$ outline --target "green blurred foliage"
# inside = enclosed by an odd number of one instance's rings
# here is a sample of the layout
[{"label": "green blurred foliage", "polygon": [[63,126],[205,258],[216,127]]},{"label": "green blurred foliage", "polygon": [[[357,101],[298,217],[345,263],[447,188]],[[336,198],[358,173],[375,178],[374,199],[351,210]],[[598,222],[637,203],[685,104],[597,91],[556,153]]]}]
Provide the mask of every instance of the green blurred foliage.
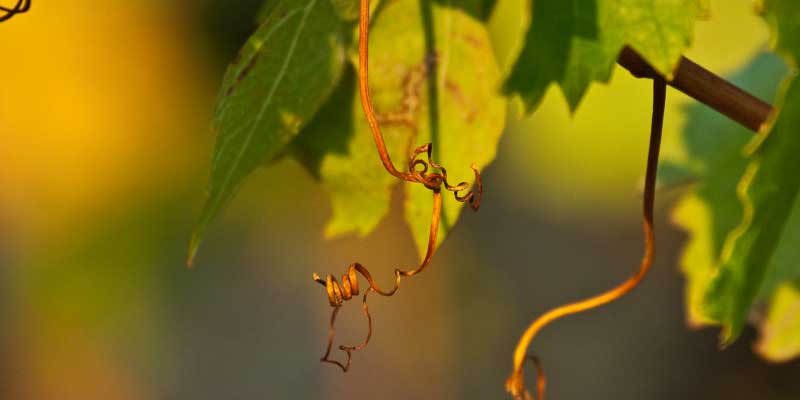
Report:
[{"label": "green blurred foliage", "polygon": [[[800,182],[795,174],[788,172],[800,169],[796,155],[800,149],[800,141],[794,133],[800,124],[800,90],[794,79],[784,83],[782,92],[776,105],[779,113],[773,125],[750,157],[746,170],[741,179],[738,192],[743,204],[742,220],[739,226],[732,231],[722,251],[721,264],[705,298],[709,315],[723,324],[723,341],[729,342],[738,336],[746,320],[752,303],[763,287],[774,287],[776,283],[795,278],[800,274],[796,259],[798,219],[794,217]],[[797,3],[781,1],[770,1],[763,4],[765,19],[772,24],[777,51],[785,56],[788,63],[794,67],[800,55],[800,48],[795,41],[796,34],[800,29],[800,7]]]},{"label": "green blurred foliage", "polygon": [[[752,132],[707,107],[695,104],[686,109],[687,121],[682,133],[681,154],[670,153],[660,169],[659,183],[666,187],[679,187],[692,184],[692,190],[678,200],[673,211],[673,219],[677,225],[691,233],[681,260],[681,267],[687,278],[687,307],[689,324],[699,326],[710,322],[703,311],[703,301],[715,265],[719,262],[725,236],[738,225],[742,211],[742,207],[736,194],[737,186],[748,162],[745,152],[746,145],[754,139]],[[750,64],[730,78],[732,82],[761,98],[769,100],[774,99],[778,86],[789,70],[777,55],[765,53],[757,56]]]},{"label": "green blurred foliage", "polygon": [[[800,183],[793,171],[798,169],[797,159],[798,141],[793,133],[800,122],[800,94],[793,79],[796,71],[792,70],[789,79],[784,82],[776,104],[778,112],[776,119],[762,129],[764,135],[754,139],[734,124],[698,110],[691,114],[690,125],[683,132],[689,155],[675,168],[665,170],[670,179],[696,179],[700,181],[697,188],[680,200],[675,214],[677,222],[689,231],[691,237],[682,260],[682,267],[688,278],[687,303],[692,324],[722,324],[722,342],[727,345],[737,338],[752,315],[757,300],[773,304],[766,319],[756,318],[753,322],[762,322],[761,354],[772,360],[785,360],[797,355],[798,348],[788,338],[799,334],[790,330],[796,324],[786,310],[792,302],[792,283],[800,274],[797,261],[800,219],[795,211]],[[796,66],[799,49],[794,43],[800,6],[790,2],[775,1],[762,4],[765,19],[771,24],[777,51],[784,56],[789,65]],[[767,99],[774,98],[775,90],[789,71],[775,55],[762,55],[738,77],[739,83]],[[779,326],[788,330],[780,331]]]}]

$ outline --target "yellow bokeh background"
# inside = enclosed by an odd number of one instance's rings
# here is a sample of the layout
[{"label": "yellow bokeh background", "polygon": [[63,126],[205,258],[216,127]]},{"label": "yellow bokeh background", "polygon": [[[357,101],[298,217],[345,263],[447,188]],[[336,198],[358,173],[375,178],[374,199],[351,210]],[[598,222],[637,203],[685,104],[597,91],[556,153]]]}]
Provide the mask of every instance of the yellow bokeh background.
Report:
[{"label": "yellow bokeh background", "polygon": [[0,170],[0,204],[20,240],[37,240],[50,235],[54,240],[86,222],[98,217],[135,197],[156,195],[159,188],[182,180],[196,153],[184,146],[207,142],[207,119],[211,108],[206,64],[199,46],[193,48],[190,34],[175,16],[182,11],[178,8],[119,1],[105,2],[102,7],[86,7],[71,1],[48,1],[0,26],[3,86],[0,92],[0,157],[5,165]]}]

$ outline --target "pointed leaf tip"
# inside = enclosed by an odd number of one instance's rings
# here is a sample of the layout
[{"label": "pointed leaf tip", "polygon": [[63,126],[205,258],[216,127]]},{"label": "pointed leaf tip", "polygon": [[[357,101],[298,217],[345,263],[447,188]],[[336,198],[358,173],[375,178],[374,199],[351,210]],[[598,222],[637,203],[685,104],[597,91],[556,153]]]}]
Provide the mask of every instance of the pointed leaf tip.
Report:
[{"label": "pointed leaf tip", "polygon": [[233,197],[243,182],[255,169],[279,156],[287,145],[313,116],[328,97],[340,78],[345,59],[343,27],[331,2],[326,0],[281,0],[266,8],[268,12],[258,30],[251,36],[225,74],[214,118],[214,129],[218,135],[213,158],[206,202],[189,247],[187,265],[191,265],[206,228]]}]

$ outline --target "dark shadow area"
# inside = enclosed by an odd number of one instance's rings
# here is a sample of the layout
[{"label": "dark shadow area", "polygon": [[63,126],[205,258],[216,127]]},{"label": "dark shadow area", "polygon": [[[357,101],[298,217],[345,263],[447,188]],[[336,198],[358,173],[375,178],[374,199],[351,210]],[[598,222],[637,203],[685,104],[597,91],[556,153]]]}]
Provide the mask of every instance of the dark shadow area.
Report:
[{"label": "dark shadow area", "polygon": [[[525,38],[525,44],[504,86],[505,93],[516,92],[521,94],[529,110],[538,105],[550,83],[560,81],[564,78],[569,61],[574,37],[592,39],[597,37],[597,7],[596,0],[538,0],[533,2],[532,20]],[[546,15],[548,18],[537,18],[537,15]]]},{"label": "dark shadow area", "polygon": [[290,145],[290,151],[307,169],[315,178],[320,179],[321,162],[327,154],[347,154],[349,144],[355,133],[354,115],[351,109],[357,95],[357,83],[354,68],[348,65],[338,86],[308,125],[295,137]]},{"label": "dark shadow area", "polygon": [[201,0],[199,5],[192,4],[186,8],[199,13],[194,20],[197,30],[203,36],[202,40],[208,42],[214,53],[214,59],[219,61],[222,68],[231,61],[248,38],[257,29],[259,11],[268,3],[278,3],[274,0],[245,0],[229,1]]}]

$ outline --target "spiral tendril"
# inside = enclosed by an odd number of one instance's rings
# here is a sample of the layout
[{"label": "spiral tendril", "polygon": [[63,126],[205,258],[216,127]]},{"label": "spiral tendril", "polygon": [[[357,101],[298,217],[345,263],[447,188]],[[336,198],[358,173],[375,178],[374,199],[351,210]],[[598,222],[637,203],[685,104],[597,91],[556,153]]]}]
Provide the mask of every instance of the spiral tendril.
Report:
[{"label": "spiral tendril", "polygon": [[[394,273],[395,278],[393,287],[389,290],[383,290],[378,286],[367,268],[357,262],[350,265],[346,273],[338,280],[331,274],[324,279],[314,272],[311,279],[325,287],[329,303],[333,309],[330,320],[327,347],[321,361],[336,365],[346,372],[351,366],[352,352],[366,347],[372,335],[372,321],[367,301],[369,293],[374,292],[386,297],[393,296],[398,290],[403,278],[413,276],[421,272],[429,265],[436,250],[436,241],[442,206],[442,189],[452,192],[456,201],[469,204],[475,212],[480,208],[483,188],[480,172],[475,164],[471,165],[475,181],[473,187],[467,182],[460,182],[455,185],[449,183],[446,168],[432,160],[433,145],[429,143],[415,148],[408,159],[408,172],[400,172],[393,163],[386,148],[379,121],[370,97],[368,74],[369,0],[360,0],[359,41],[359,65],[358,72],[361,101],[379,156],[384,167],[390,174],[401,180],[421,184],[433,192],[433,208],[428,242],[425,257],[416,268],[408,270],[396,269]],[[336,331],[335,326],[337,315],[345,302],[360,294],[359,275],[363,276],[368,284],[362,298],[362,309],[368,323],[367,335],[361,343],[353,346],[340,345],[338,348],[346,354],[345,362],[330,358]],[[420,158],[424,153],[426,158]]]},{"label": "spiral tendril", "polygon": [[[469,203],[471,208],[475,211],[479,210],[483,189],[481,175],[474,162],[471,166],[475,179],[474,190],[470,190],[470,184],[467,182],[461,182],[456,185],[451,185],[447,179],[447,170],[442,166],[433,161],[431,157],[432,151],[432,144],[429,143],[418,147],[413,152],[408,165],[409,172],[416,182],[420,183],[432,190],[437,190],[443,187],[454,194],[455,200],[460,202]],[[418,157],[422,154],[427,154],[427,160],[423,160]],[[436,169],[440,172],[428,172],[430,169]],[[467,190],[466,195],[460,193]]]},{"label": "spiral tendril", "polygon": [[11,8],[4,6],[0,6],[0,22],[6,21],[11,18],[17,14],[23,13],[28,11],[30,7],[32,0],[18,0],[15,6]]},{"label": "spiral tendril", "polygon": [[[312,274],[312,279],[325,287],[329,302],[333,309],[330,320],[328,340],[326,351],[320,361],[338,365],[345,373],[351,365],[352,352],[366,347],[372,335],[372,319],[368,309],[367,297],[371,291],[386,297],[393,296],[398,290],[403,278],[413,276],[421,272],[429,265],[436,250],[436,240],[441,213],[441,193],[438,188],[433,191],[433,207],[428,244],[425,257],[417,267],[409,270],[395,269],[394,274],[395,278],[393,287],[388,290],[381,289],[377,284],[368,269],[359,263],[354,263],[350,265],[347,271],[342,277],[340,282],[332,275],[327,275],[324,280],[316,273]],[[358,345],[350,346],[340,345],[339,349],[347,354],[345,363],[330,358],[335,336],[335,323],[338,313],[345,301],[349,300],[358,295],[360,291],[358,274],[365,278],[369,286],[365,291],[362,300],[362,306],[363,312],[368,322],[368,330],[365,340]]]}]

